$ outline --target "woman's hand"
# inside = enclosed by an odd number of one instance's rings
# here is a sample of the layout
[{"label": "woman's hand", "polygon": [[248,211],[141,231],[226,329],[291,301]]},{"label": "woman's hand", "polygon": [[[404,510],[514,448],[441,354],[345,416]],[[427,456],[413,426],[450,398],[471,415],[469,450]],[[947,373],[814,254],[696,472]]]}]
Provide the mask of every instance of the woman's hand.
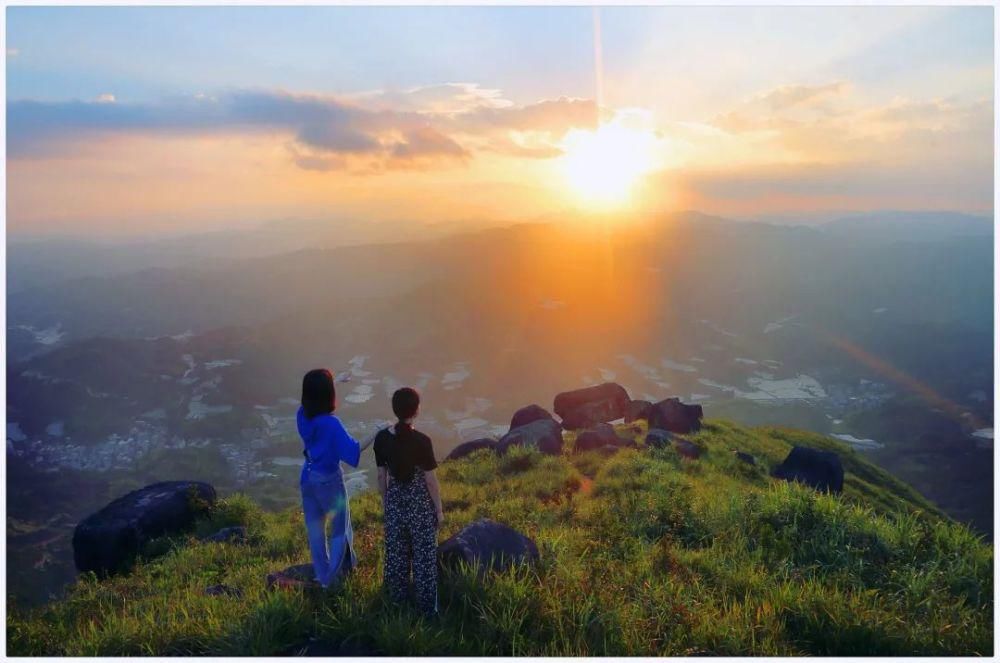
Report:
[{"label": "woman's hand", "polygon": [[444,522],[444,515],[442,510],[438,510],[436,513],[436,528],[439,530]]}]

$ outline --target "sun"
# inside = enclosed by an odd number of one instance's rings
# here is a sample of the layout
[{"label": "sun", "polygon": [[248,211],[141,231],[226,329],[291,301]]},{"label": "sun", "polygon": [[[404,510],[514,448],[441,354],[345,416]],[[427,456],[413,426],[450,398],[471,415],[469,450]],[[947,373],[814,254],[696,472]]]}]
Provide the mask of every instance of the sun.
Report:
[{"label": "sun", "polygon": [[573,130],[566,135],[563,145],[565,152],[562,158],[562,170],[569,188],[578,199],[592,207],[609,208],[622,206],[630,201],[634,188],[639,179],[652,170],[655,138],[651,133],[634,129],[617,124],[604,124],[595,131]]}]

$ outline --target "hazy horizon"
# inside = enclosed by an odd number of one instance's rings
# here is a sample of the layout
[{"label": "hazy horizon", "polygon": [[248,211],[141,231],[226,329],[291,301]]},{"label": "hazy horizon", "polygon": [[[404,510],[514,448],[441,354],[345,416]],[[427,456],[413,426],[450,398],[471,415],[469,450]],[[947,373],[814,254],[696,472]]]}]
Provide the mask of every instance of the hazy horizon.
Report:
[{"label": "hazy horizon", "polygon": [[7,12],[8,232],[11,236],[162,236],[258,226],[267,219],[341,219],[394,226],[502,224],[579,211],[637,215],[693,209],[730,218],[787,217],[897,209],[992,214],[993,24],[991,7],[548,7],[288,7],[14,7]]}]

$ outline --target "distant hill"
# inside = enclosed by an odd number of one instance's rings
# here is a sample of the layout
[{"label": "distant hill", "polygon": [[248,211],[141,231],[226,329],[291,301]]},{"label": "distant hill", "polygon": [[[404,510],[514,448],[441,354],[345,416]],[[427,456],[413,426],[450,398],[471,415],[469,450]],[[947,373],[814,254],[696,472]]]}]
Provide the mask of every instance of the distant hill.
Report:
[{"label": "distant hill", "polygon": [[[607,457],[596,451],[574,453],[575,435],[567,434],[563,455],[545,456],[531,448],[515,448],[500,458],[487,449],[439,468],[446,519],[439,541],[482,516],[504,523],[534,539],[542,555],[537,567],[478,577],[473,570],[444,572],[440,582],[441,619],[431,623],[389,604],[380,592],[382,545],[380,497],[372,491],[353,498],[351,506],[360,565],[341,588],[324,596],[298,590],[266,590],[266,574],[309,558],[299,510],[265,514],[245,496],[230,495],[195,532],[199,536],[237,523],[248,528],[247,544],[199,543],[193,536],[161,541],[132,573],[104,581],[83,577],[66,598],[37,609],[8,608],[7,645],[11,655],[287,655],[291,654],[540,656],[819,655],[991,655],[993,651],[993,552],[968,529],[947,519],[910,488],[878,468],[844,444],[822,436],[781,428],[747,428],[715,419],[687,440],[703,451],[699,459],[682,458],[672,447],[656,449],[644,445],[645,423],[617,426],[618,435],[632,437],[639,445]],[[836,451],[846,471],[844,494],[833,497],[767,476],[795,444]],[[231,595],[209,596],[206,586],[225,583]],[[734,449],[754,456],[754,466],[735,457]]]},{"label": "distant hill", "polygon": [[896,211],[854,215],[834,220],[822,225],[820,229],[830,234],[859,241],[934,242],[950,239],[975,237],[984,238],[994,236],[993,217],[949,212],[912,212]]}]

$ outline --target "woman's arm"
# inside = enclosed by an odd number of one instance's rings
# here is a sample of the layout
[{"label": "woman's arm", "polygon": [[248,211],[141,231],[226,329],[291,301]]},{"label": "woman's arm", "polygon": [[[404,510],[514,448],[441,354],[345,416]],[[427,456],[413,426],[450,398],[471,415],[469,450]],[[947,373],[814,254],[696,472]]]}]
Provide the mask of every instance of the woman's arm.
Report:
[{"label": "woman's arm", "polygon": [[429,492],[436,509],[437,523],[440,528],[444,518],[439,485],[435,472],[432,470],[424,472],[425,479],[427,486]]},{"label": "woman's arm", "polygon": [[378,488],[381,495],[384,500],[387,491],[388,483],[387,471],[385,467],[377,467],[377,474]]},{"label": "woman's arm", "polygon": [[332,428],[333,432],[334,446],[337,451],[339,459],[355,468],[358,466],[360,458],[360,445],[346,430],[338,418],[332,416]]}]

